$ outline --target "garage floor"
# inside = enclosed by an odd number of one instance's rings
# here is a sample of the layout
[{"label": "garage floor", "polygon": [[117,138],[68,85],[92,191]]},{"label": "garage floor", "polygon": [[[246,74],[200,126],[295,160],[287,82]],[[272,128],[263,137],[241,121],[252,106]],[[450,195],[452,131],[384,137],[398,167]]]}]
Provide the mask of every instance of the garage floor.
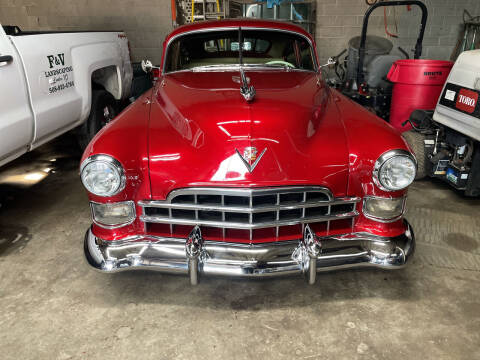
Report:
[{"label": "garage floor", "polygon": [[[78,177],[79,155],[72,155],[72,140],[67,136],[30,154],[0,172],[0,358],[5,359],[98,359],[139,358],[174,359],[243,359],[247,358],[300,359],[395,359],[469,359],[480,358],[480,200],[465,198],[442,183],[427,181],[416,183],[410,191],[408,218],[414,227],[418,244],[416,256],[410,267],[398,272],[363,270],[320,274],[316,285],[308,286],[299,278],[254,281],[230,280],[219,278],[202,279],[200,286],[190,287],[187,278],[143,272],[104,275],[91,270],[83,260],[83,236],[90,222],[87,198]],[[43,180],[31,187],[24,184],[37,181],[48,173]]]}]

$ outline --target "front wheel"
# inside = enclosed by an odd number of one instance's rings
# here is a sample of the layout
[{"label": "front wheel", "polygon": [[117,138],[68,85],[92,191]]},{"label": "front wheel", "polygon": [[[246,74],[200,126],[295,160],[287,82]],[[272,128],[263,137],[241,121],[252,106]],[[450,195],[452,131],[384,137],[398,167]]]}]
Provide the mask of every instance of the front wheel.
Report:
[{"label": "front wheel", "polygon": [[416,175],[415,179],[417,180],[425,178],[427,175],[425,149],[424,141],[425,139],[424,135],[414,130],[406,131],[402,135],[412,149],[414,153],[417,160],[417,164],[418,166]]},{"label": "front wheel", "polygon": [[115,98],[108,92],[104,90],[92,90],[92,100],[90,114],[85,123],[81,126],[77,135],[78,141],[81,148],[85,149],[97,132],[112,120],[113,120],[117,113],[117,104]]}]

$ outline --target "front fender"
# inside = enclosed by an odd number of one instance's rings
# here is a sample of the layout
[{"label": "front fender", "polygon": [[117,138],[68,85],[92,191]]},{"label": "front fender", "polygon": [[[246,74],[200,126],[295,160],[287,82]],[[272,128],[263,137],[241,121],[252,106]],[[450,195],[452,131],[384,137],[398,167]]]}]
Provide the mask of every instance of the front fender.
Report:
[{"label": "front fender", "polygon": [[[366,109],[334,90],[332,95],[342,115],[349,148],[349,167],[348,194],[363,197],[368,195],[377,197],[396,198],[406,196],[408,189],[390,192],[380,189],[374,182],[372,176],[375,162],[385,152],[398,149],[410,151],[407,144],[398,131]],[[394,223],[387,224],[371,220],[363,216],[361,211],[362,203],[357,204],[360,215],[356,223],[356,231],[372,231],[380,235],[395,236],[404,232],[405,227],[401,219]]]},{"label": "front fender", "polygon": [[[109,203],[131,200],[151,198],[151,190],[148,163],[148,127],[150,104],[148,100],[151,94],[150,90],[125,109],[122,113],[99,132],[85,149],[81,162],[93,155],[100,154],[110,155],[120,162],[125,172],[126,180],[125,189],[118,194],[110,197],[101,197],[88,193],[90,202]],[[134,223],[119,230],[106,230],[94,225],[94,230],[98,236],[104,236],[108,239],[114,239],[119,235],[123,236],[143,231],[143,227],[138,220]],[[137,215],[141,209],[137,207]]]}]

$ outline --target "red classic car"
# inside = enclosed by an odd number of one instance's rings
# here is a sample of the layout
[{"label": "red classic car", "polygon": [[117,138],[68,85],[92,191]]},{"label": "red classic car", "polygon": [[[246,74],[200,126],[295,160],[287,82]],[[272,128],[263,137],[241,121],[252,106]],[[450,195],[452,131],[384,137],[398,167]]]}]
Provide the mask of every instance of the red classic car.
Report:
[{"label": "red classic car", "polygon": [[251,20],[226,20],[192,24],[176,28],[165,40],[159,76],[152,90],[146,93],[103,129],[87,147],[81,162],[81,179],[89,194],[93,224],[86,234],[84,248],[87,259],[93,267],[105,272],[141,269],[188,274],[193,285],[201,274],[258,277],[300,273],[313,284],[318,271],[361,266],[395,269],[404,266],[415,251],[413,230],[403,218],[408,187],[416,175],[416,160],[398,132],[374,115],[327,86],[322,78],[314,41],[310,35],[299,27],[287,23]]}]

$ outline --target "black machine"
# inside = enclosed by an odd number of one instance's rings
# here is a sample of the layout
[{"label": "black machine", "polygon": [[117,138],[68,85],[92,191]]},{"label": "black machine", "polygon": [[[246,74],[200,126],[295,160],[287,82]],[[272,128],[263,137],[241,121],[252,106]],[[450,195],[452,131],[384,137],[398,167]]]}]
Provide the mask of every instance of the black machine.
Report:
[{"label": "black machine", "polygon": [[[425,4],[417,0],[407,0],[403,1],[384,1],[373,4],[366,12],[364,16],[361,36],[353,37],[349,42],[349,47],[333,58],[337,78],[329,84],[339,89],[342,93],[378,115],[388,121],[389,117],[392,92],[392,84],[385,78],[394,62],[403,57],[391,53],[393,46],[391,41],[383,37],[367,35],[369,17],[375,9],[382,7],[417,6],[421,9],[422,14],[419,32],[414,51],[414,59],[420,58],[422,51],[422,45],[428,14]],[[408,52],[399,47],[397,48],[405,58],[409,58]],[[339,59],[348,51],[347,55],[341,63]]]},{"label": "black machine", "polygon": [[463,191],[466,196],[480,196],[480,142],[462,133],[441,124],[433,120],[434,111],[420,110],[414,110],[408,121],[412,126],[413,129],[402,134],[412,148],[415,153],[418,164],[416,179],[421,179],[427,177],[434,177],[446,182],[458,190]]}]

